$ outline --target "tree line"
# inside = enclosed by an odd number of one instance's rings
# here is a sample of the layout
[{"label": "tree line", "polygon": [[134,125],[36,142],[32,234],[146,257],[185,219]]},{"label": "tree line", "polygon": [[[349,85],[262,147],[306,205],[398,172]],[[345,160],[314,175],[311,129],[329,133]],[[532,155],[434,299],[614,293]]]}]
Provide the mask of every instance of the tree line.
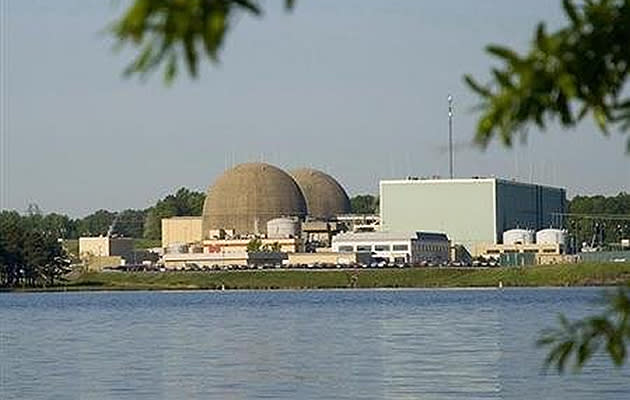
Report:
[{"label": "tree line", "polygon": [[[501,66],[491,68],[491,80],[484,85],[469,75],[464,79],[482,102],[476,108],[480,114],[474,140],[483,147],[496,137],[506,146],[511,146],[516,138],[526,136],[527,127],[534,125],[543,130],[551,123],[558,123],[567,128],[576,127],[589,113],[603,134],[608,134],[613,126],[623,132],[630,130],[630,98],[625,88],[630,72],[630,52],[627,45],[630,34],[630,0],[590,0],[584,1],[562,0],[565,22],[558,28],[550,32],[542,21],[536,26],[530,45],[522,55],[506,46],[488,45],[486,51],[500,61]],[[263,9],[258,0],[227,0],[176,2],[165,0],[146,1],[134,0],[110,29],[120,45],[134,46],[135,57],[125,70],[125,74],[143,76],[163,66],[165,83],[171,83],[181,67],[187,67],[190,76],[197,77],[200,61],[205,57],[212,62],[217,62],[227,34],[233,25],[228,22],[240,15],[262,16]],[[630,338],[630,290],[621,289],[617,295],[607,299],[608,309],[604,314],[570,323],[563,318],[560,328],[542,340],[539,344],[552,347],[546,364],[555,364],[561,372],[573,355],[574,365],[578,370],[599,347],[604,347],[617,366],[623,365],[627,354],[626,346]],[[569,229],[578,233],[586,228],[584,220],[569,221]],[[594,228],[602,242],[609,225],[595,222]],[[296,0],[285,0],[285,8],[291,11]],[[607,207],[599,214],[617,214]],[[625,150],[630,154],[630,137]]]},{"label": "tree line", "polygon": [[4,288],[27,287],[42,287],[51,286],[60,281],[69,270],[69,262],[59,240],[59,232],[42,228],[40,218],[35,218],[30,215],[23,216],[14,211],[0,211],[0,287]]},{"label": "tree line", "polygon": [[[159,240],[161,236],[161,219],[179,216],[201,216],[205,196],[203,192],[181,188],[157,201],[155,205],[145,209],[128,209],[118,212],[100,209],[82,218],[73,219],[66,215],[55,213],[43,214],[37,206],[31,205],[22,218],[31,226],[56,238],[76,239],[82,236],[98,236],[110,233],[126,237]],[[568,212],[575,214],[601,215],[605,214],[630,215],[630,193],[620,193],[614,196],[576,196],[568,202]],[[602,235],[610,241],[616,240],[620,235],[629,235],[630,231],[626,231],[630,226],[630,221],[603,223],[593,219],[570,218],[567,222],[568,228],[574,232],[580,241],[589,241],[598,223],[605,229]],[[364,194],[351,197],[351,212],[357,214],[379,214],[379,197],[369,194]]]},{"label": "tree line", "polygon": [[76,239],[83,236],[95,236],[111,234],[134,238],[161,239],[161,219],[176,216],[194,216],[201,215],[205,194],[201,192],[193,191],[181,187],[176,193],[168,195],[156,202],[156,204],[146,209],[128,209],[117,212],[109,210],[100,209],[82,218],[74,219],[66,215],[57,213],[51,213],[44,215],[36,205],[30,205],[23,217],[31,225],[58,238],[69,239]]},{"label": "tree line", "polygon": [[[69,239],[77,239],[83,236],[95,236],[113,234],[126,237],[159,240],[161,236],[161,219],[179,216],[198,216],[202,214],[203,204],[205,200],[205,193],[184,188],[180,188],[175,193],[170,194],[159,200],[152,206],[145,209],[128,209],[117,212],[109,210],[100,209],[82,218],[75,219],[63,214],[55,213],[43,214],[37,205],[30,205],[22,218],[27,221],[29,226],[37,227],[39,231],[46,232],[56,238]],[[378,213],[378,198],[371,195],[357,195],[350,200],[353,213],[368,214]]]},{"label": "tree line", "polygon": [[[630,238],[630,219],[617,219],[613,216],[624,216],[630,218],[630,193],[620,193],[615,196],[604,196],[600,195],[588,196],[576,196],[569,203],[568,208],[568,212],[572,214],[566,222],[567,227],[571,235],[576,238],[577,244],[586,243],[589,245],[600,245],[610,243],[619,243],[620,240]],[[603,217],[597,219],[598,215]]]}]

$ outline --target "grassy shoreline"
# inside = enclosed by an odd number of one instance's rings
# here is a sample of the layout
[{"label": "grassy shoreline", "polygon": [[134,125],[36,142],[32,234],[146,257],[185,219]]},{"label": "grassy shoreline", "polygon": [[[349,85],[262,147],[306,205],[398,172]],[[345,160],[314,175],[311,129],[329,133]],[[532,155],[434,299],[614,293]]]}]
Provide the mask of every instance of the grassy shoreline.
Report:
[{"label": "grassy shoreline", "polygon": [[500,281],[503,287],[546,287],[585,286],[610,286],[630,283],[630,263],[587,263],[577,264],[516,268],[512,267],[498,268],[429,268],[395,269],[327,270],[322,271],[296,270],[264,270],[242,271],[200,272],[145,272],[123,273],[114,272],[86,273],[75,276],[64,285],[46,288],[18,289],[14,291],[90,291],[133,290],[193,290],[244,289],[309,289],[368,288],[466,288],[497,287]]}]

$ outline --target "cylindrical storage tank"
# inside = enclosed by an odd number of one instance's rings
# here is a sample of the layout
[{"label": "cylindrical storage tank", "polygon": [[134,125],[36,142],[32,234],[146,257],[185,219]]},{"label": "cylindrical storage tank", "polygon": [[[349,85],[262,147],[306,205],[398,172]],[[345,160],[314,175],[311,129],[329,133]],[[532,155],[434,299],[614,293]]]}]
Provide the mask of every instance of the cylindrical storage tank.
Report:
[{"label": "cylindrical storage tank", "polygon": [[567,232],[564,230],[549,228],[551,229],[545,229],[541,230],[536,233],[536,244],[558,244],[565,245],[566,243]]},{"label": "cylindrical storage tank", "polygon": [[285,238],[298,237],[300,233],[300,220],[297,218],[276,218],[267,222],[267,236],[270,238]]},{"label": "cylindrical storage tank", "polygon": [[503,244],[507,245],[524,244],[534,244],[534,231],[530,230],[522,229],[512,229],[504,232],[503,235]]}]

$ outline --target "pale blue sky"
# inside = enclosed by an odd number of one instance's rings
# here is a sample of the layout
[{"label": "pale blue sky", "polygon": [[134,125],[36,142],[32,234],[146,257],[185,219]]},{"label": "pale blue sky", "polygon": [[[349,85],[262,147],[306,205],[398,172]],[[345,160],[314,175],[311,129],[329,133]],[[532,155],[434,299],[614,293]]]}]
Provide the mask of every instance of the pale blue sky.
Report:
[{"label": "pale blue sky", "polygon": [[[477,100],[461,80],[466,72],[485,78],[493,61],[482,50],[490,42],[525,48],[537,22],[543,19],[552,27],[561,23],[560,1],[451,0],[433,1],[391,0],[299,0],[293,13],[285,13],[279,1],[265,1],[266,16],[258,20],[244,15],[227,38],[220,65],[204,64],[199,80],[191,81],[183,74],[172,88],[163,87],[160,74],[143,83],[121,78],[121,71],[130,59],[130,53],[114,54],[111,39],[99,32],[123,10],[126,1],[80,0],[3,0],[2,55],[4,116],[2,146],[2,207],[23,210],[33,201],[46,212],[58,211],[80,217],[97,209],[145,208],[182,185],[202,191],[231,163],[264,160],[288,169],[303,165],[323,169],[339,179],[351,194],[377,192],[379,179],[448,174],[446,96],[452,92],[456,102],[455,131],[456,143],[470,142],[476,120],[471,110]],[[509,150],[495,144],[485,151],[459,145],[455,163],[457,176],[496,175],[566,187],[570,195],[630,191],[630,157],[624,154],[625,137],[617,133],[604,139],[589,120],[571,132],[552,126],[545,134],[530,128],[528,143]]]}]

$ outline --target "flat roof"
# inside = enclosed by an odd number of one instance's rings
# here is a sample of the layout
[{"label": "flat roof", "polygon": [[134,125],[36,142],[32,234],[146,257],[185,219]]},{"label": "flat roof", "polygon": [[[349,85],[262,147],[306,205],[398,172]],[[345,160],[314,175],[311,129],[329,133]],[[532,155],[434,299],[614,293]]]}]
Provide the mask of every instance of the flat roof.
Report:
[{"label": "flat roof", "polygon": [[546,188],[561,190],[566,190],[565,188],[538,183],[531,183],[496,177],[482,177],[460,178],[448,179],[450,178],[428,178],[414,177],[410,179],[403,179],[381,180],[379,185],[396,184],[446,184],[469,183],[485,183],[498,182],[512,185],[533,186],[538,186]]},{"label": "flat roof", "polygon": [[348,232],[339,234],[333,237],[333,241],[394,241],[399,240],[422,239],[432,239],[443,238],[448,240],[446,234],[437,232],[414,231],[406,232],[377,231],[375,232]]}]

